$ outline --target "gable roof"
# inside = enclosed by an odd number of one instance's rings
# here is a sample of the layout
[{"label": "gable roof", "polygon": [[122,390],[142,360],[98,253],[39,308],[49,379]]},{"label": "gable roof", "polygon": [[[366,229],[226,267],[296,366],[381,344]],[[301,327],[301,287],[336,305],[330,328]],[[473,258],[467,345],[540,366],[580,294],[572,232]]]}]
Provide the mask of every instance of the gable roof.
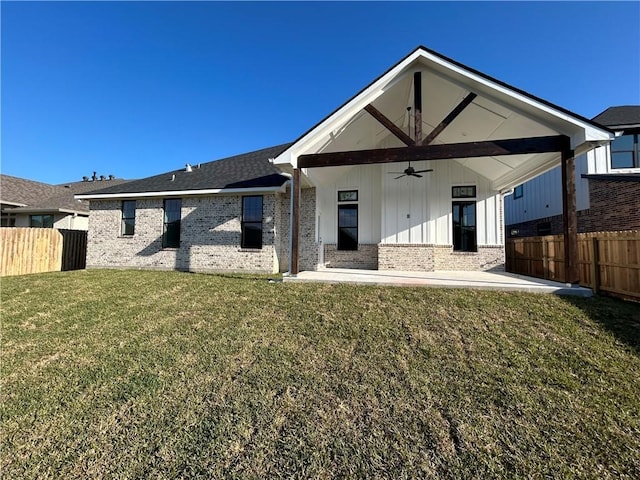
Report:
[{"label": "gable roof", "polygon": [[631,106],[613,106],[608,108],[593,118],[593,121],[608,127],[623,127],[640,126],[640,105],[633,105]]},{"label": "gable roof", "polygon": [[[382,128],[376,120],[364,113],[364,107],[370,104],[378,109],[399,128],[408,128],[406,106],[411,105],[413,72],[422,71],[423,97],[431,95],[422,111],[423,131],[435,128],[469,92],[478,95],[455,121],[433,143],[460,143],[537,136],[563,135],[570,138],[572,147],[578,155],[598,145],[607,143],[615,136],[611,130],[595,122],[464,65],[425,47],[419,46],[337,109],[301,136],[286,150],[275,159],[276,164],[297,166],[297,158],[304,154],[400,147],[400,142]],[[473,159],[454,159],[490,179],[497,190],[507,189],[554,167],[559,163],[559,154],[548,154],[511,156],[508,163],[489,157]]]},{"label": "gable roof", "polygon": [[287,148],[291,144],[285,144],[192,166],[192,171],[188,172],[184,168],[141,179],[76,196],[83,199],[189,195],[231,192],[238,190],[274,190],[280,188],[289,179],[269,161]]},{"label": "gable roof", "polygon": [[599,122],[594,119],[589,119],[527,92],[461,63],[424,46],[420,45],[407,55],[376,78],[370,83],[301,135],[290,145],[294,145],[306,136],[324,122],[333,116],[356,98],[364,93],[414,55],[422,51],[460,68],[464,70],[510,90],[532,100],[574,117],[588,124],[590,124],[600,129],[608,130],[605,123]]},{"label": "gable roof", "polygon": [[[86,192],[99,188],[97,184],[103,182],[73,182],[57,185],[48,184],[8,175],[0,174],[0,203],[13,206],[13,208],[4,208],[5,211],[12,213],[73,213],[89,215],[89,205],[87,201],[74,199],[75,193]],[[103,181],[112,185],[124,183],[128,180],[118,179]]]}]

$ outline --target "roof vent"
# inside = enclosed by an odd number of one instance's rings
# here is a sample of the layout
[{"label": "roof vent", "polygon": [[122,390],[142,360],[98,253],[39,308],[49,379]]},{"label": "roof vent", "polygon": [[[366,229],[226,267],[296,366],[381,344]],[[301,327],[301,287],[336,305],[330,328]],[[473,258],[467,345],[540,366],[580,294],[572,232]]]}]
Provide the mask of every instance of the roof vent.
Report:
[{"label": "roof vent", "polygon": [[88,182],[89,180],[90,179],[86,176],[83,176],[82,179],[83,182]]},{"label": "roof vent", "polygon": [[175,181],[176,176],[174,175],[176,174],[173,174],[171,180],[171,181]]},{"label": "roof vent", "polygon": [[115,178],[116,177],[112,174],[111,173],[108,177],[108,180],[114,180]]},{"label": "roof vent", "polygon": [[99,180],[102,181],[104,181],[105,180],[105,176],[104,175],[100,175],[100,176]]},{"label": "roof vent", "polygon": [[188,172],[192,172],[192,167],[188,162],[185,166],[185,171]]}]

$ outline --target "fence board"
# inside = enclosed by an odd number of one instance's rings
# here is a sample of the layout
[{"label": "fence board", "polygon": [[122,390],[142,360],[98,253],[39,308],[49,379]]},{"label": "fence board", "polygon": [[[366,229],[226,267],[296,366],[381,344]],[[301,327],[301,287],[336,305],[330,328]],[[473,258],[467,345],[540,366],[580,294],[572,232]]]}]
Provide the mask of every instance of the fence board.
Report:
[{"label": "fence board", "polygon": [[63,237],[62,267],[62,271],[84,269],[86,266],[87,232],[88,231],[72,230],[64,230],[59,230]]},{"label": "fence board", "polygon": [[1,255],[0,276],[17,275],[55,271],[60,271],[62,263],[63,236],[56,229],[46,228],[12,228],[2,227],[0,231],[0,243]]},{"label": "fence board", "polygon": [[[584,233],[578,235],[578,267],[580,275],[580,284],[596,291],[640,299],[640,231],[623,231],[619,232],[606,232]],[[563,252],[564,240],[562,235],[554,236],[535,237],[508,239],[505,247],[507,271],[520,274],[559,281],[565,281]]]}]

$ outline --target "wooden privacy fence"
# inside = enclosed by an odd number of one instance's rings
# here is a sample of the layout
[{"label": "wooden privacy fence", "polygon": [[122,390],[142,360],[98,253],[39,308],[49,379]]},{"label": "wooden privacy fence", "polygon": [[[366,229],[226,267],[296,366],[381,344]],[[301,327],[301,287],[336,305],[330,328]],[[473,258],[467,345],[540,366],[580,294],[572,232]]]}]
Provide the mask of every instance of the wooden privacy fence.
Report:
[{"label": "wooden privacy fence", "polygon": [[0,276],[19,275],[35,273],[81,269],[85,268],[86,258],[87,231],[61,230],[49,228],[6,228],[0,228]]},{"label": "wooden privacy fence", "polygon": [[[596,292],[603,292],[629,298],[640,299],[640,231],[623,231],[619,232],[606,232],[584,233],[578,235],[578,265],[581,285],[591,288]],[[564,239],[562,235],[508,239],[506,243],[506,270],[510,272],[558,281],[565,281],[564,262]]]},{"label": "wooden privacy fence", "polygon": [[86,265],[87,235],[87,231],[75,230],[64,230],[62,229],[58,231],[62,234],[63,240],[62,263],[62,271],[84,269]]},{"label": "wooden privacy fence", "polygon": [[4,276],[55,271],[61,271],[62,261],[63,237],[56,229],[48,228],[0,228],[0,238],[1,258],[0,275]]}]

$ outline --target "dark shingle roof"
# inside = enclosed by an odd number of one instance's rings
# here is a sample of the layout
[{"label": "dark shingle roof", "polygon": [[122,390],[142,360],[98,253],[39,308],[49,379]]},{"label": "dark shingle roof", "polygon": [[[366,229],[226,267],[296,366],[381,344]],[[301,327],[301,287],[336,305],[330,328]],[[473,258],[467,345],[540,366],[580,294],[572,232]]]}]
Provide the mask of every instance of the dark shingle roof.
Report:
[{"label": "dark shingle roof", "polygon": [[605,126],[618,126],[616,127],[631,125],[640,125],[640,106],[635,105],[633,106],[616,106],[610,107],[592,119],[594,121]]},{"label": "dark shingle roof", "polygon": [[201,164],[200,167],[193,165],[191,172],[186,172],[184,168],[130,182],[120,185],[94,191],[90,194],[120,194],[150,192],[181,191],[189,191],[228,188],[275,187],[282,185],[288,178],[275,166],[268,160],[275,157],[291,145],[284,144]]}]

